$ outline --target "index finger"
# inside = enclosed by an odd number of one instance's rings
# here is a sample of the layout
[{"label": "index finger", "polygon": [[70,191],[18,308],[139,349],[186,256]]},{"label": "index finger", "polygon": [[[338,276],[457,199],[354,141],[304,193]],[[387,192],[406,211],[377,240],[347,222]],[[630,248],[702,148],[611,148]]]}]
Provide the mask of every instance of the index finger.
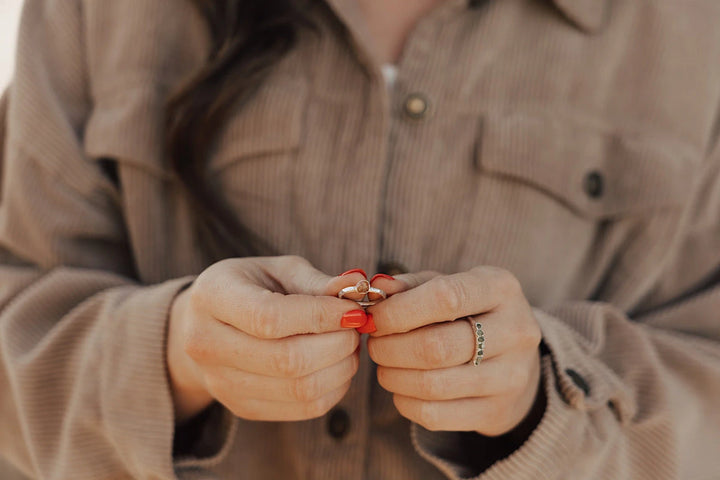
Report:
[{"label": "index finger", "polygon": [[255,337],[265,339],[275,339],[301,334],[334,332],[342,329],[341,324],[341,317],[347,312],[358,309],[357,303],[351,300],[341,299],[329,296],[316,296],[300,294],[285,294],[269,291],[253,285],[243,285],[243,298],[250,300],[221,320]]},{"label": "index finger", "polygon": [[198,277],[196,283],[193,304],[217,320],[258,338],[281,338],[299,334],[333,332],[341,329],[341,319],[344,313],[358,308],[356,302],[337,298],[328,294],[339,285],[353,282],[353,278],[331,277],[312,267],[308,262],[296,257],[279,257],[275,258],[239,261],[230,261],[216,267],[216,273]]},{"label": "index finger", "polygon": [[490,312],[496,309],[512,289],[520,287],[516,279],[506,271],[492,267],[479,267],[466,272],[436,277],[409,290],[398,293],[367,310],[372,313],[377,331],[372,335],[379,336],[407,332],[426,325],[453,320],[462,317]]}]

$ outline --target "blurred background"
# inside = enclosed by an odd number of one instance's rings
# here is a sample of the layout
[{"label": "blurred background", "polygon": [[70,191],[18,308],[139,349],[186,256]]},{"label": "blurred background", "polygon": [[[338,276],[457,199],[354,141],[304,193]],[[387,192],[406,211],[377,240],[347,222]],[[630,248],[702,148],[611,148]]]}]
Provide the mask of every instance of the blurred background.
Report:
[{"label": "blurred background", "polygon": [[4,90],[12,75],[14,60],[14,52],[17,33],[17,27],[23,0],[0,0],[0,90]]}]

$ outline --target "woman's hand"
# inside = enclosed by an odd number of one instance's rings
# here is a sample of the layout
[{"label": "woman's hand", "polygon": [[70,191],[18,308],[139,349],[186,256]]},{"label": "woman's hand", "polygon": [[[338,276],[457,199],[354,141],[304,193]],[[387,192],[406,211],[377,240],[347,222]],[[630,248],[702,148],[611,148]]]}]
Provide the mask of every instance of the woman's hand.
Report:
[{"label": "woman's hand", "polygon": [[[542,333],[516,278],[506,271],[490,267],[479,267],[464,273],[430,278],[429,274],[403,275],[396,279],[376,278],[372,285],[394,295],[369,309],[378,330],[368,342],[369,354],[378,365],[377,374],[379,383],[394,395],[394,403],[402,415],[430,430],[473,431],[489,436],[496,436],[510,431],[522,421],[533,406],[540,383],[539,345]],[[467,316],[481,323],[486,338],[483,361],[477,366],[468,363],[475,358],[476,336]]]},{"label": "woman's hand", "polygon": [[297,257],[227,259],[212,265],[199,276],[190,288],[177,297],[172,307],[169,327],[167,357],[177,421],[191,418],[216,399],[240,417],[253,420],[303,420],[323,415],[344,396],[359,365],[358,349],[359,335],[354,329],[341,329],[341,319],[347,312],[359,309],[355,302],[334,297],[341,288],[352,285],[364,277],[361,273],[351,273],[345,276],[330,277],[315,269],[304,259]]}]

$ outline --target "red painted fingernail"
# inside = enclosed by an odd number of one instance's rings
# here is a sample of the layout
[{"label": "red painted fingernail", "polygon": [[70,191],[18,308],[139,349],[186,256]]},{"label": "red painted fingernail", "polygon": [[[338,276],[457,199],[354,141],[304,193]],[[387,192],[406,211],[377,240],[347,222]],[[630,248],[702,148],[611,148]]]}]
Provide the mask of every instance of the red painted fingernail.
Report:
[{"label": "red painted fingernail", "polygon": [[377,273],[379,274],[374,275],[370,281],[371,283],[377,279],[379,278],[383,278],[391,280],[395,280],[396,279],[392,276],[385,274],[381,273]]},{"label": "red painted fingernail", "polygon": [[341,327],[346,328],[356,328],[361,327],[366,324],[367,320],[367,315],[364,310],[359,309],[347,312],[342,316],[341,323]]},{"label": "red painted fingernail", "polygon": [[339,275],[339,276],[343,276],[348,275],[354,273],[361,273],[366,279],[367,277],[367,275],[365,271],[361,269],[357,268],[359,269],[352,269],[345,272]]},{"label": "red painted fingernail", "polygon": [[377,331],[377,329],[374,323],[373,316],[372,314],[368,313],[366,315],[367,319],[366,323],[362,326],[355,329],[360,333],[373,333]]}]

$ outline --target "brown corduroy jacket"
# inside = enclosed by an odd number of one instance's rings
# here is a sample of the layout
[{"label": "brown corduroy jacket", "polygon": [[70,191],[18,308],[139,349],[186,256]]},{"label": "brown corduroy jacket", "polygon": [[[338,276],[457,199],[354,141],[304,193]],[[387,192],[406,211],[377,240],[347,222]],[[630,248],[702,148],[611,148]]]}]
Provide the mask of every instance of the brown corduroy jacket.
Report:
[{"label": "brown corduroy jacket", "polygon": [[373,366],[366,356],[347,397],[338,404],[349,420],[328,434],[329,417],[298,423],[249,422],[216,407],[196,426],[196,440],[173,455],[174,421],[164,358],[167,311],[176,293],[208,264],[195,237],[189,207],[162,154],[163,105],[167,94],[202,63],[209,43],[203,22],[186,0],[26,0],[16,70],[7,111],[0,226],[0,455],[29,477],[56,479],[142,478],[359,479],[720,479],[720,149],[718,143],[720,91],[720,3],[715,0],[534,0],[448,1],[419,22],[406,44],[392,94],[386,88],[366,31],[350,0],[317,3],[318,32],[301,31],[297,47],[281,61],[250,103],[233,115],[208,162],[210,179],[246,225],[281,253],[299,254],[330,275],[358,266],[374,272],[391,263],[410,271],[430,269],[451,273],[490,263],[517,275],[541,325],[548,352],[542,359],[547,411],[532,435],[504,459],[495,458],[508,438],[484,439],[453,432],[430,432],[402,418],[375,379]]}]

